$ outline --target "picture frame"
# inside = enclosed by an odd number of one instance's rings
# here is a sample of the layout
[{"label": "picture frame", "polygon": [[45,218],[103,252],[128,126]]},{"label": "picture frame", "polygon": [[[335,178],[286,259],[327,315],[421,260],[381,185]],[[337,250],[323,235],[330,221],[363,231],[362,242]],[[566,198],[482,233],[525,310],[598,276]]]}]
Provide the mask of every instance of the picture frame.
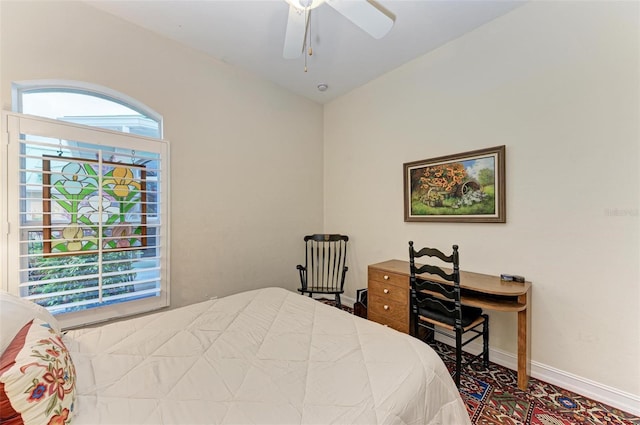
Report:
[{"label": "picture frame", "polygon": [[480,223],[506,223],[506,205],[505,156],[506,146],[493,147],[406,163],[403,164],[404,178],[404,222],[457,222]]}]

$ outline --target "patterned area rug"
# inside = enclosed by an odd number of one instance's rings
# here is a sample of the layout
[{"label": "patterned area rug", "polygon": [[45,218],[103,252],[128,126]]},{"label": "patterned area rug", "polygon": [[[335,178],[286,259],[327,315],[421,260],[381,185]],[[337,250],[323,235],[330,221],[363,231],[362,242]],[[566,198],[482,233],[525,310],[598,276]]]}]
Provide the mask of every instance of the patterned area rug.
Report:
[{"label": "patterned area rug", "polygon": [[[527,391],[520,390],[517,386],[517,372],[491,362],[489,368],[485,370],[480,363],[465,368],[461,380],[460,392],[473,424],[501,424],[518,425],[523,424],[546,425],[604,424],[636,425],[640,424],[640,418],[562,388],[530,377]],[[438,350],[453,353],[452,348],[444,344],[438,344]],[[445,363],[452,372],[454,367],[453,363],[445,358]]]},{"label": "patterned area rug", "polygon": [[[528,424],[539,425],[566,425],[589,424],[626,425],[640,425],[640,418],[572,392],[530,377],[527,391],[520,390],[517,386],[517,376],[516,372],[491,362],[489,368],[485,370],[481,364],[473,365],[465,369],[461,379],[460,393],[466,406],[473,425],[524,425]],[[438,350],[451,354],[452,348],[444,344],[438,344]],[[452,371],[454,366],[451,361],[444,357],[446,366]],[[333,300],[322,299],[318,300],[330,305],[334,305]],[[353,309],[343,305],[343,310],[353,314]]]}]

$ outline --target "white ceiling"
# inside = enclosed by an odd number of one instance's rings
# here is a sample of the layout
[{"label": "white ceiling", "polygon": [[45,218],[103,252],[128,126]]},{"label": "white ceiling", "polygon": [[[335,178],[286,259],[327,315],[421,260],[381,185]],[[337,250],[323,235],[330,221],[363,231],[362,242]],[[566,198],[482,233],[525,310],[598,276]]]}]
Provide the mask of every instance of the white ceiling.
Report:
[{"label": "white ceiling", "polygon": [[[222,61],[241,68],[319,103],[325,103],[510,11],[523,4],[522,0],[379,0],[374,2],[395,16],[394,26],[384,38],[377,41],[325,3],[312,11],[311,18],[313,56],[307,56],[307,72],[304,71],[304,55],[296,59],[283,59],[283,45],[289,5],[283,0],[169,0],[126,0],[122,1],[100,0],[87,2],[100,9],[154,32],[207,53]],[[322,82],[330,87],[322,93],[316,87]]]}]

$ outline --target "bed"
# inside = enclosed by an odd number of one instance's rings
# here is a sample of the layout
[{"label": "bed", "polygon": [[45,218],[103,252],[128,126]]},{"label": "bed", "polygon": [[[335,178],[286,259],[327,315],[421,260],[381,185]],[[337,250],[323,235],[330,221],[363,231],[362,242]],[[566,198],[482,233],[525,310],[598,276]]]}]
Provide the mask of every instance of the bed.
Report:
[{"label": "bed", "polygon": [[[3,352],[0,367],[0,394],[13,405],[13,414],[27,419],[20,423],[48,423],[42,419],[42,408],[24,412],[43,402],[54,406],[48,413],[52,423],[95,424],[458,424],[470,424],[464,404],[442,361],[432,349],[414,338],[281,288],[265,288],[105,325],[60,333],[54,319],[36,308],[32,309],[29,329],[21,328]],[[61,371],[54,378],[29,377],[20,384],[13,383],[11,373],[37,373],[46,367],[27,367],[34,352],[39,353],[36,363],[48,358],[57,365],[47,369]],[[5,331],[6,306],[2,303],[3,335]],[[44,386],[37,395],[37,383]],[[14,313],[12,321],[19,321]]]}]

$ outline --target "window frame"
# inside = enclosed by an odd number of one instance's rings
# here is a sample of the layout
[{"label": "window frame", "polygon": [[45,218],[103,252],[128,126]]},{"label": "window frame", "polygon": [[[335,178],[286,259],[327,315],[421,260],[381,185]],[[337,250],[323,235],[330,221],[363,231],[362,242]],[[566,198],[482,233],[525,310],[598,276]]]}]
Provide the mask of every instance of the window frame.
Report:
[{"label": "window frame", "polygon": [[30,92],[62,92],[83,94],[92,96],[120,104],[137,112],[142,115],[147,117],[158,123],[158,139],[162,139],[164,134],[163,125],[163,116],[138,100],[109,88],[96,84],[85,82],[69,80],[52,80],[45,79],[41,80],[31,80],[12,82],[12,112],[23,113],[23,94]]},{"label": "window frame", "polygon": [[0,174],[0,185],[8,190],[3,190],[0,201],[3,218],[0,222],[0,257],[2,261],[0,268],[3,289],[16,294],[20,293],[18,286],[20,282],[19,251],[21,222],[19,217],[20,209],[16,206],[9,208],[10,202],[20,197],[19,185],[11,183],[16,181],[16,167],[15,156],[18,143],[14,142],[23,134],[66,139],[95,141],[98,136],[100,144],[110,146],[122,144],[124,140],[134,139],[140,146],[142,151],[146,145],[152,151],[161,150],[163,182],[165,186],[161,192],[160,213],[161,224],[158,235],[162,241],[160,264],[160,296],[56,315],[63,328],[75,327],[155,310],[169,306],[170,301],[169,248],[169,147],[167,141],[95,127],[91,127],[53,119],[2,111],[3,140],[0,155],[3,170]]}]

